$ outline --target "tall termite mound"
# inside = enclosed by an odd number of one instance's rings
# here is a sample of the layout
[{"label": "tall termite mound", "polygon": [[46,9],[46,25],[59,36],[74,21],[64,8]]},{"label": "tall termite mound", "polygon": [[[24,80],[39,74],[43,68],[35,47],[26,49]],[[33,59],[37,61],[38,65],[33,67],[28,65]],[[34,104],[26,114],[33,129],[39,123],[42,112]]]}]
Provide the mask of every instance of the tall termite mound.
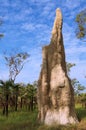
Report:
[{"label": "tall termite mound", "polygon": [[66,64],[65,59],[65,55],[63,43],[62,28],[62,15],[60,9],[57,9],[56,12],[56,17],[54,23],[54,25],[52,31],[52,36],[50,44],[47,46],[43,47],[43,60],[42,67],[38,83],[38,109],[39,111],[38,116],[39,120],[45,124],[49,125],[58,124],[74,124],[78,122],[75,112],[74,103],[74,93],[73,89],[71,85],[71,82],[67,75]]}]

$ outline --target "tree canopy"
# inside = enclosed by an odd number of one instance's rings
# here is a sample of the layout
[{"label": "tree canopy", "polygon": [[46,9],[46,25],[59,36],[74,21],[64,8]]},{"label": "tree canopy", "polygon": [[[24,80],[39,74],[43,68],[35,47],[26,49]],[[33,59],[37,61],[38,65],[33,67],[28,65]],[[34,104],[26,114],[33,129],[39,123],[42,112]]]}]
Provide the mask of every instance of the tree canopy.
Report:
[{"label": "tree canopy", "polygon": [[23,68],[25,64],[26,63],[29,56],[29,54],[25,52],[19,52],[21,53],[12,54],[14,55],[9,55],[9,56],[5,54],[4,59],[5,57],[6,65],[8,66],[9,70],[9,79],[15,81],[16,78]]},{"label": "tree canopy", "polygon": [[76,19],[77,25],[76,34],[77,38],[82,39],[82,38],[86,38],[86,9],[85,9],[82,11],[78,14],[77,13]]}]

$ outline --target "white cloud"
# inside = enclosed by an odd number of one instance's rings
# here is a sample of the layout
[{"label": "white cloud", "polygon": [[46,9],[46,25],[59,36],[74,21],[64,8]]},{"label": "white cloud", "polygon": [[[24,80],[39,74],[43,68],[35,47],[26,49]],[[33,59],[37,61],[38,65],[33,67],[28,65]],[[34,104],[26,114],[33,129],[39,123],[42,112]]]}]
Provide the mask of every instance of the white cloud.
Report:
[{"label": "white cloud", "polygon": [[26,30],[30,31],[29,30],[42,29],[43,29],[44,32],[46,28],[47,31],[49,28],[50,27],[46,24],[37,23],[33,22],[34,23],[25,23],[20,27],[25,30]]},{"label": "white cloud", "polygon": [[39,5],[49,3],[53,1],[49,0],[40,0],[42,1],[36,0],[29,0],[28,3],[31,2],[33,2],[35,4],[41,4]]},{"label": "white cloud", "polygon": [[51,2],[52,3],[48,3],[45,5],[41,14],[42,18],[44,16],[50,16],[52,13],[53,11],[53,16],[55,12],[53,10],[55,6],[55,3]]},{"label": "white cloud", "polygon": [[0,0],[0,4],[6,6],[4,7],[8,7],[10,5],[9,0],[4,0],[6,1]]},{"label": "white cloud", "polygon": [[[77,65],[78,66],[74,67],[74,73],[72,69],[71,73],[72,75],[73,76],[80,79],[78,80],[84,80],[82,72],[84,71],[85,72],[86,71],[85,67],[86,61],[80,58],[83,52],[86,56],[85,51],[86,53],[86,48],[85,46],[80,44],[79,40],[75,37],[75,28],[74,21],[73,21],[77,13],[77,12],[81,11],[82,7],[80,7],[80,3],[85,0],[61,0],[57,1],[47,0],[30,0],[26,1],[18,0],[14,1],[6,0],[0,0],[0,6],[3,8],[0,8],[0,12],[3,12],[0,14],[3,14],[4,20],[8,20],[7,24],[8,25],[4,27],[6,30],[9,37],[5,37],[8,38],[8,42],[17,40],[16,41],[15,43],[17,43],[20,45],[18,47],[22,50],[26,51],[31,55],[29,63],[26,64],[24,68],[20,74],[17,79],[17,81],[24,81],[26,82],[33,81],[36,79],[38,79],[38,77],[40,70],[40,66],[42,58],[41,56],[42,54],[41,50],[41,46],[49,43],[51,35],[51,31],[55,14],[55,9],[59,4],[63,11],[64,23],[63,24],[63,28],[64,42],[66,54],[66,60],[69,62],[76,63]],[[3,63],[1,69],[3,70],[0,75],[4,74],[3,75],[4,78],[8,76],[7,73],[7,68],[3,68]],[[10,44],[8,46],[10,49],[12,45]],[[85,8],[85,5],[83,5],[83,8]],[[19,44],[17,41],[21,41]],[[23,44],[21,43],[24,42]],[[34,32],[34,36],[33,34]]]},{"label": "white cloud", "polygon": [[31,24],[25,23],[27,24],[23,24],[21,28],[27,31],[31,31],[35,30],[35,27],[33,23]]},{"label": "white cloud", "polygon": [[[28,8],[26,3],[25,5],[25,2],[23,2],[20,0],[16,1],[18,0],[15,1],[17,2],[7,0],[3,1],[0,0],[0,4],[1,6],[0,11],[0,15],[4,18],[2,19],[7,20],[11,23],[14,23],[19,21],[20,22],[26,20],[27,20],[27,19],[31,14],[32,16],[33,10],[31,7],[31,6],[28,5]],[[4,11],[3,9],[4,7]]]},{"label": "white cloud", "polygon": [[65,0],[65,3],[62,3],[65,5],[63,6],[71,10],[72,9],[76,8],[76,7],[80,6],[80,0],[77,1],[73,0]]},{"label": "white cloud", "polygon": [[[44,45],[46,41],[46,45],[48,42],[49,44],[51,32],[51,28],[46,24],[36,23],[26,23],[22,25],[21,28],[22,29],[25,31],[30,32],[34,31],[36,35],[35,36],[36,41],[37,39],[37,45],[38,43],[40,47],[41,44],[42,46],[44,41]],[[39,33],[38,34],[38,32],[39,32]],[[39,36],[39,34],[40,34],[40,35]]]},{"label": "white cloud", "polygon": [[72,54],[73,55],[78,55],[79,57],[79,54],[84,53],[86,53],[86,47],[84,46],[72,46],[71,44],[71,47],[67,49],[66,50],[68,55]]}]

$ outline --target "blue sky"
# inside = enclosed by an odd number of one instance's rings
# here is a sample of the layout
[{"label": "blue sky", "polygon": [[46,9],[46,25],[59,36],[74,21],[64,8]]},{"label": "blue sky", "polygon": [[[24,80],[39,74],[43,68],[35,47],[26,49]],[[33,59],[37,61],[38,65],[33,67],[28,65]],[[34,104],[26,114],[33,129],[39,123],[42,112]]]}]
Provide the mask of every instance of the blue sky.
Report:
[{"label": "blue sky", "polygon": [[49,44],[51,37],[51,33],[55,16],[55,14],[56,8],[60,8],[62,10],[63,18],[63,32],[64,42],[66,57],[66,61],[69,62],[74,63],[77,65],[71,69],[71,78],[77,78],[80,82],[81,84],[85,85],[86,81],[84,77],[86,74],[86,44],[76,38],[75,33],[76,26],[75,19],[77,13],[86,8],[86,1],[84,0],[0,0],[0,17],[3,21],[3,25],[0,28],[0,32],[4,33],[4,38],[0,39],[0,79],[8,79],[8,68],[5,66],[3,58],[3,53],[6,49],[7,52],[12,52],[16,49],[20,51],[25,51],[29,53],[30,55],[29,61],[24,67],[24,68],[17,78],[15,82],[23,82],[28,83],[28,82],[32,83],[33,81],[38,80],[39,75],[40,71],[40,66],[42,63],[42,46]]}]

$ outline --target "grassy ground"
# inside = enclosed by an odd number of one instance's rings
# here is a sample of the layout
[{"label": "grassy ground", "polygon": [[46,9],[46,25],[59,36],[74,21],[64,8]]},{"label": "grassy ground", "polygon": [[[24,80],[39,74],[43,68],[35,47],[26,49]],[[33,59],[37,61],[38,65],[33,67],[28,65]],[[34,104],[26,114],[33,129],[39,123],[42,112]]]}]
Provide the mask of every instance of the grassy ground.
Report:
[{"label": "grassy ground", "polygon": [[37,111],[32,112],[34,113],[26,111],[23,111],[19,112],[13,112],[9,113],[9,116],[7,117],[2,116],[4,115],[0,116],[0,130],[37,130],[36,127],[37,127],[36,123],[37,125],[36,121],[37,115]]},{"label": "grassy ground", "polygon": [[59,126],[49,127],[41,124],[41,126],[37,121],[37,111],[32,112],[24,111],[24,110],[20,112],[11,112],[9,113],[9,117],[7,118],[3,116],[0,114],[1,115],[0,118],[0,130],[86,130],[86,109],[80,107],[82,106],[78,105],[77,104],[76,109],[77,113],[80,120],[81,120],[79,124],[76,126],[70,125],[72,126]]}]

